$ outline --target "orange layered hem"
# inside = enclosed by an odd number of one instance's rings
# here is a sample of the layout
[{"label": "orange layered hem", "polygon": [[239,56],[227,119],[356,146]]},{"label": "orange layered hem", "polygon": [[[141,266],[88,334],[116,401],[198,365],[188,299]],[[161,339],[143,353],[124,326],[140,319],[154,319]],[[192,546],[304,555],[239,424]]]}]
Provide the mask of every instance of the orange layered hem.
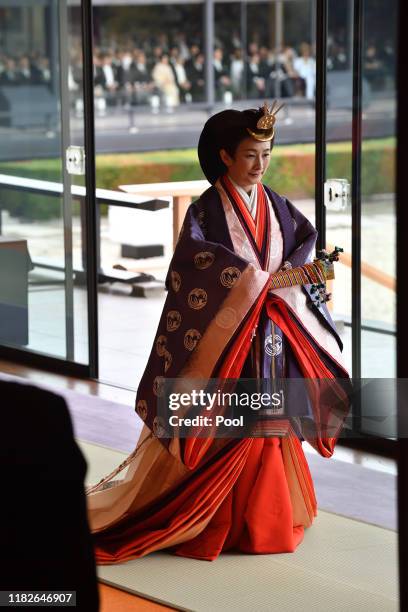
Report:
[{"label": "orange layered hem", "polygon": [[[106,564],[121,562],[145,555],[157,550],[168,548],[176,555],[212,561],[223,551],[239,550],[246,553],[259,554],[293,552],[303,539],[304,527],[309,526],[318,512],[312,479],[299,439],[292,434],[287,438],[249,438],[238,440],[217,440],[194,438],[185,441],[183,459],[192,468],[190,476],[182,484],[158,499],[143,512],[126,516],[109,528],[97,534],[95,551],[97,563]],[[258,320],[263,299],[261,298],[227,355],[220,375],[226,378],[239,375],[237,371],[242,365],[249,350],[251,334]],[[291,346],[296,348],[299,359],[311,357],[304,354],[305,337],[289,333]],[[278,324],[290,331],[286,314],[281,309]],[[208,459],[208,451],[215,442],[219,450]],[[267,313],[274,319],[278,312],[271,303]]]}]

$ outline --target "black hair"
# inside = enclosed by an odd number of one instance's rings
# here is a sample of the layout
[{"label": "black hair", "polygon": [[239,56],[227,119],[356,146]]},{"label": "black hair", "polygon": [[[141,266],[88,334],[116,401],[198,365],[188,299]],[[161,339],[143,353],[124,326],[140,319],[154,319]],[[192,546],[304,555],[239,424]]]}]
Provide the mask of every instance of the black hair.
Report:
[{"label": "black hair", "polygon": [[[263,108],[258,109],[250,109],[242,111],[244,118],[242,127],[238,126],[231,135],[225,145],[220,147],[220,149],[225,149],[231,158],[234,158],[237,148],[242,141],[250,136],[246,128],[255,129],[257,121],[264,115]],[[270,150],[272,150],[274,138],[269,142],[270,146]]]},{"label": "black hair", "polygon": [[[256,125],[259,119],[263,116],[264,112],[263,107],[256,109],[249,109],[242,111],[232,110],[225,110],[211,117],[206,123],[201,134],[198,146],[198,155],[201,167],[206,177],[211,183],[215,183],[218,177],[221,176],[227,172],[227,167],[222,161],[220,155],[220,150],[223,149],[233,158],[240,143],[245,139],[250,137],[247,128],[256,131]],[[270,141],[271,151],[273,147],[274,138]]]}]

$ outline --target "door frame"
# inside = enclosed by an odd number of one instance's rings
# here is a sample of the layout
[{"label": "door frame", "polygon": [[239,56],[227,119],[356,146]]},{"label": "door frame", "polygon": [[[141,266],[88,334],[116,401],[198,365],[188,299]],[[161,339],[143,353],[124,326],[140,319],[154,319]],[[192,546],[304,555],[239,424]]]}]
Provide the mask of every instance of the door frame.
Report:
[{"label": "door frame", "polygon": [[[399,0],[398,38],[397,55],[398,59],[397,78],[397,164],[396,187],[396,211],[398,220],[396,233],[397,301],[397,379],[408,379],[408,360],[407,356],[408,336],[408,286],[406,280],[407,257],[406,246],[406,237],[408,233],[408,209],[406,199],[406,170],[408,166],[408,119],[406,109],[406,99],[403,94],[402,85],[406,76],[406,67],[408,60],[408,50],[405,38],[408,25],[408,7],[404,0]],[[408,444],[404,420],[406,424],[407,399],[399,392],[397,401],[399,437],[398,442],[398,514],[399,582],[400,608],[401,612],[408,609],[408,526],[406,519],[408,515]]]},{"label": "door frame", "polygon": [[81,0],[82,35],[83,75],[84,119],[84,140],[86,154],[85,161],[85,177],[86,195],[85,199],[86,249],[86,269],[88,314],[89,377],[97,379],[99,374],[98,316],[98,294],[97,289],[98,267],[98,248],[99,240],[98,231],[99,225],[98,221],[99,215],[96,200],[95,136],[94,107],[94,79],[93,56],[93,33],[92,0]]},{"label": "door frame", "polygon": [[85,163],[85,180],[86,194],[83,200],[85,223],[85,249],[86,255],[84,263],[86,280],[87,300],[88,363],[84,364],[74,361],[73,333],[74,334],[73,290],[71,194],[70,195],[71,181],[65,167],[65,155],[70,136],[69,129],[69,101],[67,84],[68,56],[66,46],[68,42],[68,15],[66,2],[59,2],[55,17],[58,25],[59,81],[61,136],[61,153],[63,180],[62,206],[64,227],[64,249],[66,332],[66,358],[56,357],[38,352],[15,347],[0,345],[0,358],[80,378],[98,378],[98,321],[97,298],[97,247],[98,243],[97,228],[97,218],[98,210],[96,200],[94,110],[93,73],[93,41],[92,0],[81,0],[80,13],[81,17],[83,68],[82,72],[83,86]]},{"label": "door frame", "polygon": [[[352,47],[353,88],[352,93],[352,182],[351,187],[352,215],[352,280],[351,284],[352,304],[351,328],[352,332],[352,378],[359,380],[361,376],[361,332],[362,328],[361,309],[361,216],[362,212],[361,193],[362,127],[362,63],[364,32],[364,0],[353,0],[351,13],[353,18]],[[315,188],[316,213],[315,222],[318,233],[317,249],[326,248],[326,211],[324,201],[324,183],[326,179],[326,134],[327,112],[327,48],[329,0],[316,0],[316,33],[316,109]],[[361,433],[361,407],[354,400],[352,418],[353,430],[348,437],[344,436],[339,440],[339,444],[367,452],[396,457],[397,449],[397,440],[385,438],[381,439],[371,435]],[[397,227],[402,228],[399,221]],[[402,61],[399,56],[399,66]]]}]

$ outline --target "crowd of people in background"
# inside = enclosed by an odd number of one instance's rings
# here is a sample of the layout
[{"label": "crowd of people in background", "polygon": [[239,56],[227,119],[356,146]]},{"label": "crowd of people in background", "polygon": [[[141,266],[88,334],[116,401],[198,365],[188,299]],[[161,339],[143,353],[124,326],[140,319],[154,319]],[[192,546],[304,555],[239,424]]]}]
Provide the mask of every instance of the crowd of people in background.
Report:
[{"label": "crowd of people in background", "polygon": [[[96,107],[102,115],[109,106],[125,106],[150,105],[154,112],[163,107],[170,111],[182,103],[202,102],[206,100],[206,63],[201,41],[188,41],[184,34],[176,33],[172,36],[163,33],[139,44],[132,42],[116,43],[94,48],[94,79]],[[240,42],[232,37],[231,47],[227,48],[218,40],[214,49],[212,63],[214,74],[215,100],[227,103],[241,99],[302,98],[308,101],[314,101],[316,73],[315,49],[305,40],[296,47],[285,45],[279,48],[272,49],[255,38],[249,42],[247,49],[243,48]],[[49,58],[36,54],[13,57],[0,52],[0,86],[31,84],[49,85],[52,77]],[[364,73],[372,88],[381,89],[392,71],[394,52],[391,44],[385,43],[381,51],[371,42],[365,49],[364,64]],[[332,36],[329,42],[328,70],[351,70],[349,55],[344,47]],[[75,52],[75,44],[71,53],[68,78],[70,90],[74,98],[76,91],[80,92],[82,85],[82,68],[80,52]]]},{"label": "crowd of people in background", "polygon": [[[95,89],[96,99],[104,100],[108,106],[120,103],[131,105],[149,104],[154,108],[164,107],[170,110],[182,103],[202,102],[206,100],[206,71],[205,56],[199,43],[188,45],[182,36],[178,35],[177,42],[170,41],[166,35],[161,37],[160,44],[153,44],[148,49],[135,46],[110,50],[95,49]],[[287,46],[275,50],[251,41],[246,54],[241,46],[229,51],[219,45],[215,46],[212,60],[215,100],[229,104],[234,100],[279,97],[299,97],[314,100],[316,66],[311,45],[305,42],[301,43],[297,49]]]},{"label": "crowd of people in background", "polygon": [[25,54],[18,57],[13,57],[0,52],[0,86],[26,85],[31,84],[49,84],[51,81],[51,71],[48,57],[38,54]]}]

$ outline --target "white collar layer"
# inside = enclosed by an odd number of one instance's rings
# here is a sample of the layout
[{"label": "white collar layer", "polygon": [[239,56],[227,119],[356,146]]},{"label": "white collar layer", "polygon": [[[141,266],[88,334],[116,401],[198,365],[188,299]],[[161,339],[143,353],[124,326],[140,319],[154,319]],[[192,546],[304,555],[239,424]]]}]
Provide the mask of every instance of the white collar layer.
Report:
[{"label": "white collar layer", "polygon": [[228,175],[228,177],[234,186],[238,193],[239,193],[252,216],[255,220],[256,215],[257,203],[257,185],[253,185],[249,194],[240,186]]}]

